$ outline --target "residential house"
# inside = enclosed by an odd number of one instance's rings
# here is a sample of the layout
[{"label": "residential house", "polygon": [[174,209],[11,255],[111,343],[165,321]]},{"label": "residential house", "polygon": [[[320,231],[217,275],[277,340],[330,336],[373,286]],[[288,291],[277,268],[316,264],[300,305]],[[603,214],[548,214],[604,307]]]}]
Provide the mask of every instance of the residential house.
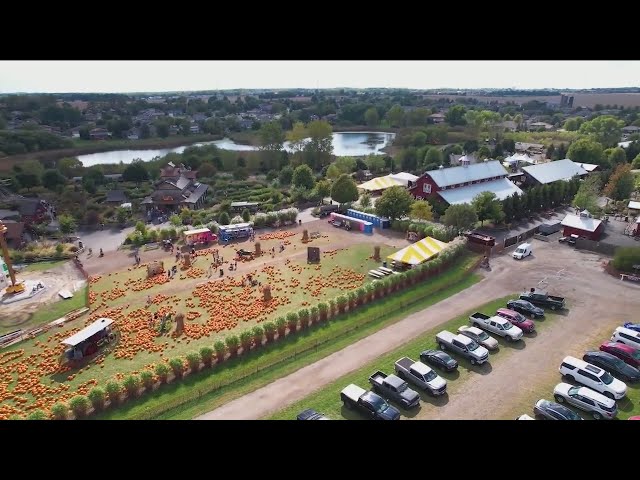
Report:
[{"label": "residential house", "polygon": [[603,233],[605,224],[601,220],[595,219],[592,216],[586,209],[578,214],[567,214],[561,223],[563,227],[563,236],[576,235],[592,240],[598,241]]},{"label": "residential house", "polygon": [[441,113],[436,113],[429,115],[427,118],[429,123],[436,124],[441,124],[445,122],[445,115]]},{"label": "residential house", "polygon": [[139,129],[135,128],[130,129],[127,134],[127,139],[132,140],[138,140],[140,137],[140,133]]},{"label": "residential house", "polygon": [[205,114],[199,113],[197,113],[192,116],[192,120],[195,122],[202,122],[207,120],[207,116]]},{"label": "residential house", "polygon": [[516,153],[529,154],[527,155],[541,154],[545,152],[545,148],[543,144],[528,143],[522,142],[515,142],[515,147]]},{"label": "residential house", "polygon": [[129,202],[128,198],[123,190],[108,190],[104,203],[112,205],[120,205],[124,203],[128,203]]},{"label": "residential house", "polygon": [[171,163],[161,170],[160,180],[155,184],[153,193],[141,202],[150,212],[153,209],[168,213],[178,211],[183,208],[196,209],[203,208],[209,186],[199,182],[196,179],[197,172],[189,170],[183,167],[176,167]]},{"label": "residential house", "polygon": [[509,120],[511,121],[503,121],[502,123],[502,127],[503,127],[505,131],[514,132],[517,130],[517,124],[515,121]]},{"label": "residential house", "polygon": [[7,220],[13,220],[18,221],[20,218],[20,212],[16,210],[12,210],[0,209],[0,220],[4,221]]},{"label": "residential house", "polygon": [[640,133],[640,127],[631,125],[630,126],[626,126],[622,128],[622,133],[630,135],[636,133]]},{"label": "residential house", "polygon": [[251,119],[243,118],[238,121],[240,128],[245,130],[250,129],[252,128],[254,121]]},{"label": "residential house", "polygon": [[15,201],[16,207],[20,214],[20,219],[27,225],[34,223],[38,223],[44,220],[48,211],[48,207],[46,202],[42,200],[34,198],[20,198]]},{"label": "residential house", "polygon": [[71,138],[80,138],[80,131],[82,127],[75,127],[71,129],[70,130],[70,134]]},{"label": "residential house", "polygon": [[101,128],[95,128],[91,130],[90,129],[89,135],[91,140],[105,140],[109,138],[110,138],[111,134],[107,129]]},{"label": "residential house", "polygon": [[498,160],[494,160],[473,164],[464,161],[462,166],[447,168],[441,168],[425,172],[409,190],[416,199],[440,199],[449,204],[471,203],[474,197],[483,192],[488,191],[493,192],[501,200],[517,193],[523,193],[517,186],[507,179],[508,173]]},{"label": "residential house", "polygon": [[193,134],[199,134],[200,132],[200,127],[197,125],[191,125],[189,128],[190,133]]},{"label": "residential house", "polygon": [[523,167],[522,170],[526,177],[525,183],[530,186],[550,184],[559,181],[568,181],[577,176],[583,176],[588,173],[579,164],[567,159]]},{"label": "residential house", "polygon": [[175,125],[171,125],[169,128],[169,135],[174,136],[178,134],[180,132],[180,128],[179,127]]},{"label": "residential house", "polygon": [[547,131],[551,130],[555,127],[554,126],[548,123],[544,122],[533,122],[528,124],[529,131]]}]

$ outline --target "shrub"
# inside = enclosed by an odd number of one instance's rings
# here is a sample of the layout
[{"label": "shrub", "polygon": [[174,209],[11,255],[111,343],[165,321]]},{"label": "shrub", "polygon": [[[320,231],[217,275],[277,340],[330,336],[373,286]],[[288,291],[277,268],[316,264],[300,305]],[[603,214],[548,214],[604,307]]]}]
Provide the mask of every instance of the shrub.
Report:
[{"label": "shrub", "polygon": [[163,362],[158,364],[157,364],[155,368],[155,372],[159,379],[161,383],[165,383],[167,380],[168,375],[170,370],[167,364]]},{"label": "shrub", "polygon": [[336,311],[336,300],[334,299],[329,299],[329,301],[328,302],[330,315],[335,315]]},{"label": "shrub", "polygon": [[318,306],[313,305],[309,310],[310,312],[310,320],[314,322],[318,320],[319,318],[319,310]]},{"label": "shrub", "polygon": [[235,355],[236,354],[240,344],[240,340],[237,335],[232,335],[225,338],[225,343],[231,355]]},{"label": "shrub", "polygon": [[186,355],[187,362],[191,371],[193,372],[197,372],[199,370],[202,359],[202,358],[199,352],[191,352]]},{"label": "shrub", "polygon": [[263,213],[256,213],[253,218],[254,227],[259,228],[263,228],[266,224],[266,219],[267,215]]},{"label": "shrub", "polygon": [[615,250],[613,262],[613,266],[618,270],[627,272],[631,272],[633,269],[633,265],[636,265],[640,263],[640,247],[620,247]]},{"label": "shrub", "polygon": [[86,396],[82,395],[77,395],[70,399],[69,404],[70,409],[72,410],[76,418],[80,418],[86,415],[90,405],[90,401]]},{"label": "shrub", "polygon": [[308,323],[310,317],[310,313],[308,309],[306,308],[301,308],[298,312],[298,316],[301,324],[303,324],[303,325]]},{"label": "shrub", "polygon": [[246,330],[246,331],[241,332],[239,336],[240,342],[242,346],[245,351],[249,350],[250,347],[252,342],[253,337],[251,332],[250,330]]},{"label": "shrub", "polygon": [[169,365],[174,374],[176,378],[178,378],[182,377],[185,368],[184,361],[181,357],[175,357],[171,359],[170,358]]},{"label": "shrub", "polygon": [[320,316],[320,320],[326,321],[329,308],[329,305],[325,302],[320,302],[318,305],[319,314]]},{"label": "shrub", "polygon": [[269,227],[273,226],[277,223],[278,219],[277,213],[273,212],[268,212],[266,216],[266,221],[265,219],[266,226],[270,226]]},{"label": "shrub", "polygon": [[278,332],[281,336],[285,334],[286,330],[287,321],[285,317],[282,316],[277,318],[275,322]]},{"label": "shrub", "polygon": [[149,370],[143,370],[140,374],[140,379],[144,388],[147,390],[151,390],[152,389],[155,382],[155,380],[153,372]]},{"label": "shrub", "polygon": [[199,351],[200,356],[202,361],[204,365],[208,367],[211,366],[214,354],[214,349],[210,347],[206,346],[203,346]]},{"label": "shrub", "polygon": [[105,404],[106,398],[106,394],[104,390],[100,387],[94,387],[88,394],[88,398],[92,405],[95,410],[98,411],[103,409]]},{"label": "shrub", "polygon": [[218,361],[222,361],[226,352],[226,343],[221,340],[217,340],[214,344],[214,350],[215,350]]},{"label": "shrub", "polygon": [[122,391],[122,387],[120,383],[114,380],[109,380],[105,386],[106,392],[110,401],[114,405],[118,403],[120,399],[120,395]]},{"label": "shrub", "polygon": [[289,312],[286,317],[286,320],[288,325],[291,330],[295,330],[296,329],[299,318],[298,314],[295,312]]},{"label": "shrub", "polygon": [[336,304],[340,313],[343,313],[345,307],[348,302],[348,298],[344,295],[341,295],[336,298]]},{"label": "shrub", "polygon": [[237,215],[233,217],[230,222],[232,224],[237,224],[244,223],[243,217],[238,215]]},{"label": "shrub", "polygon": [[64,246],[61,244],[57,244],[55,248],[56,252],[58,255],[58,256],[62,254],[64,250]]},{"label": "shrub", "polygon": [[277,329],[276,323],[272,322],[266,322],[264,325],[264,330],[265,334],[268,338],[270,336],[272,337],[275,333]]},{"label": "shrub", "polygon": [[253,338],[253,342],[255,346],[261,346],[264,334],[264,328],[259,325],[255,325],[257,326],[254,326],[251,332]]},{"label": "shrub", "polygon": [[25,418],[28,420],[47,420],[48,418],[46,414],[43,410],[39,409],[37,409],[33,411]]},{"label": "shrub", "polygon": [[56,420],[63,420],[67,418],[69,409],[66,404],[62,402],[57,402],[59,403],[54,404],[51,409],[51,413],[52,417]]},{"label": "shrub", "polygon": [[129,398],[133,398],[133,397],[137,396],[140,385],[140,380],[138,376],[134,375],[129,375],[124,379],[123,384]]}]

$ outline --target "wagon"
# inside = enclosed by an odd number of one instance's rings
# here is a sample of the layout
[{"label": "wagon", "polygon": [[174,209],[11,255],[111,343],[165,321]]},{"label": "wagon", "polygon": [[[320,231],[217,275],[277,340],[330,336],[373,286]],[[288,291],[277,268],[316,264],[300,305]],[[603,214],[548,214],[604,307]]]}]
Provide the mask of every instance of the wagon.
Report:
[{"label": "wagon", "polygon": [[65,339],[61,343],[68,347],[62,354],[59,360],[60,365],[68,364],[74,367],[91,360],[97,353],[105,353],[113,348],[120,338],[120,333],[118,329],[114,327],[112,318],[100,318],[75,334]]}]

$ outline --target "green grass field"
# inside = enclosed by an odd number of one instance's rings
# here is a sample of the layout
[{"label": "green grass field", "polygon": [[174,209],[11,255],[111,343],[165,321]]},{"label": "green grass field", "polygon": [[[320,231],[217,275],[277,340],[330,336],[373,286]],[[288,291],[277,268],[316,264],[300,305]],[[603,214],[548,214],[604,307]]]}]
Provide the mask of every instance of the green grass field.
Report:
[{"label": "green grass field", "polygon": [[163,386],[154,393],[127,403],[119,408],[99,414],[98,419],[190,419],[260,387],[329,355],[417,311],[421,310],[473,285],[480,280],[480,276],[468,272],[468,268],[476,261],[476,255],[465,255],[455,262],[449,270],[436,277],[408,289],[362,307],[352,314],[346,314],[265,347],[259,351],[253,351],[247,356],[226,362],[212,370],[206,370],[190,376],[182,382]]},{"label": "green grass field", "polygon": [[27,265],[20,271],[25,272],[34,272],[50,270],[60,266],[69,260],[55,260],[53,261],[36,262]]},{"label": "green grass field", "polygon": [[[276,413],[268,418],[278,420],[295,419],[296,415],[305,409],[311,408],[324,413],[333,419],[360,419],[359,414],[345,409],[340,399],[340,391],[349,384],[353,383],[367,389],[370,385],[368,379],[371,374],[378,370],[392,374],[394,362],[405,355],[417,361],[422,350],[438,348],[434,336],[442,330],[456,331],[459,326],[468,324],[468,316],[477,311],[489,314],[495,313],[496,309],[504,306],[507,300],[514,296],[507,296],[470,310],[463,315],[447,322],[434,329],[427,332],[407,344],[384,355],[353,373],[343,376],[338,380],[300,401]],[[455,356],[459,364],[458,370],[450,373],[436,372],[448,381],[448,395],[455,395],[460,386],[471,376],[480,374],[490,368],[487,364],[480,366],[471,366],[469,362]],[[490,362],[495,359],[517,348],[505,340],[497,338],[500,344],[500,349],[495,352],[490,352]],[[545,320],[536,322],[538,335],[554,321],[555,314],[549,313]],[[431,399],[423,392],[422,400],[438,404],[438,399]],[[415,414],[401,409],[403,416]],[[526,336],[524,342],[540,340],[537,338],[530,339]]]}]

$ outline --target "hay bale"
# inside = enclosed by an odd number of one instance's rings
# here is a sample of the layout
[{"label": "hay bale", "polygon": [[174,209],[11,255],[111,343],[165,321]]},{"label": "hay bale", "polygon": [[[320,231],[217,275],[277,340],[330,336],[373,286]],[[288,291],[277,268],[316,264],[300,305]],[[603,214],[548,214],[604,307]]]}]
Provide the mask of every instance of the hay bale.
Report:
[{"label": "hay bale", "polygon": [[257,257],[261,256],[261,246],[260,242],[256,242],[255,245],[255,256]]},{"label": "hay bale", "polygon": [[176,322],[175,334],[179,336],[180,335],[184,332],[184,314],[180,313],[178,314],[177,314],[175,318]]},{"label": "hay bale", "polygon": [[191,262],[192,262],[191,258],[191,254],[187,253],[184,253],[183,256],[183,268],[185,268],[186,269],[191,267]]},{"label": "hay bale", "polygon": [[379,261],[381,260],[380,251],[380,246],[375,246],[374,249],[374,260]]},{"label": "hay bale", "polygon": [[303,231],[302,242],[305,243],[309,242],[309,237],[308,230],[306,229],[304,230]]},{"label": "hay bale", "polygon": [[269,302],[272,298],[271,289],[270,285],[267,285],[263,286],[263,298],[265,302]]}]

